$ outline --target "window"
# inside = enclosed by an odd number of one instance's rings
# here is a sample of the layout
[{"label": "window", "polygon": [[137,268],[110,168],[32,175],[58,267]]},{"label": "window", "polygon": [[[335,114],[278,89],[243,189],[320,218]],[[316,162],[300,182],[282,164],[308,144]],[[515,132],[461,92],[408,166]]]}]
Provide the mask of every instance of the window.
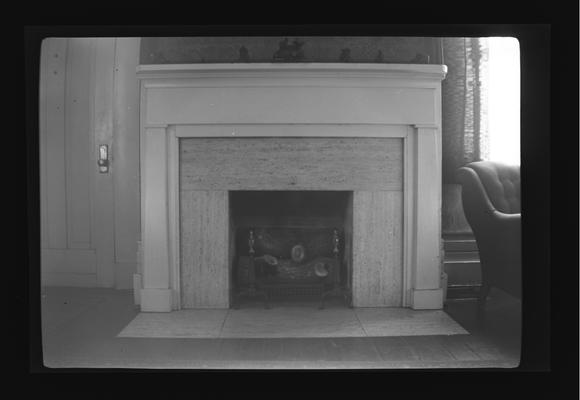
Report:
[{"label": "window", "polygon": [[520,165],[520,67],[519,44],[517,39],[509,37],[490,37],[489,42],[489,89],[488,96],[489,160],[515,165]]}]

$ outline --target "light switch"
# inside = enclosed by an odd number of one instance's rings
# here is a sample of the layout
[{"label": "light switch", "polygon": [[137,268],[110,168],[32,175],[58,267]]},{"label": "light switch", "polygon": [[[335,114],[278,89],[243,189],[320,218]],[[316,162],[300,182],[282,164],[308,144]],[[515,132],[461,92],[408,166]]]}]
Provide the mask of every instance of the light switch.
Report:
[{"label": "light switch", "polygon": [[106,145],[99,145],[99,155],[98,160],[99,172],[102,173],[108,173],[109,167],[109,156],[108,145],[104,144]]}]

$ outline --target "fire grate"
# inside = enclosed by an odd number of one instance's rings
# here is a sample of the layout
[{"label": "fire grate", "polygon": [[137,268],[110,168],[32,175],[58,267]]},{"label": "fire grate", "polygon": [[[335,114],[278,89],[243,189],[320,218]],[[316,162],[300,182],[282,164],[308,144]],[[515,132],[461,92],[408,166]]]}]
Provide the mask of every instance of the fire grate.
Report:
[{"label": "fire grate", "polygon": [[253,229],[249,229],[248,234],[249,256],[239,256],[239,263],[237,267],[237,279],[238,287],[234,294],[233,303],[233,308],[239,308],[239,298],[246,296],[253,297],[258,296],[262,298],[266,308],[270,308],[268,298],[273,297],[303,297],[318,296],[320,303],[319,308],[324,308],[325,297],[337,295],[344,297],[346,303],[351,305],[352,301],[349,288],[341,287],[340,282],[339,231],[334,229],[331,236],[326,238],[331,246],[333,257],[314,255],[309,261],[305,257],[305,247],[300,244],[292,246],[290,253],[292,259],[282,259],[267,253],[256,257],[256,236]]},{"label": "fire grate", "polygon": [[275,285],[261,285],[260,288],[267,292],[268,296],[273,297],[311,297],[320,296],[323,294],[325,287],[324,285],[296,285],[298,284],[286,285],[279,284]]}]

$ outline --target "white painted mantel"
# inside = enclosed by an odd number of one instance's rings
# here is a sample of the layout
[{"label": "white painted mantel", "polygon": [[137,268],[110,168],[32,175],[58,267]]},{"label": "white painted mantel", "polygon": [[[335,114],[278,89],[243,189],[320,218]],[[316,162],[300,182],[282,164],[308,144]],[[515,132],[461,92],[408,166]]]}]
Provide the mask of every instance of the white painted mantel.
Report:
[{"label": "white painted mantel", "polygon": [[140,270],[135,279],[141,311],[169,311],[180,308],[179,262],[180,258],[179,221],[179,139],[189,137],[358,137],[401,138],[403,142],[403,293],[401,305],[415,309],[440,309],[444,303],[441,274],[441,82],[447,71],[445,65],[325,63],[263,63],[235,64],[140,65],[136,71],[141,83],[141,172],[142,258]]}]

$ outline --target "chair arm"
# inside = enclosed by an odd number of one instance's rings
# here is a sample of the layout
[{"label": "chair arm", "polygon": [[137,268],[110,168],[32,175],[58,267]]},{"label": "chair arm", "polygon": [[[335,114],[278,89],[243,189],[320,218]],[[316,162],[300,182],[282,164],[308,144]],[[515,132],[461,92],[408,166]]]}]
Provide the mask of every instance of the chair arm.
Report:
[{"label": "chair arm", "polygon": [[503,230],[503,233],[508,234],[520,234],[521,228],[521,213],[513,214],[508,214],[500,212],[496,210],[488,213],[490,222],[499,229]]},{"label": "chair arm", "polygon": [[493,205],[477,173],[472,168],[466,167],[462,167],[457,170],[456,175],[457,179],[462,186],[462,197],[470,196],[474,206],[485,213],[491,213],[496,212],[496,209]]},{"label": "chair arm", "polygon": [[520,225],[521,223],[521,213],[519,213],[509,214],[500,212],[500,211],[495,210],[488,213],[498,222],[503,224],[516,225]]}]

